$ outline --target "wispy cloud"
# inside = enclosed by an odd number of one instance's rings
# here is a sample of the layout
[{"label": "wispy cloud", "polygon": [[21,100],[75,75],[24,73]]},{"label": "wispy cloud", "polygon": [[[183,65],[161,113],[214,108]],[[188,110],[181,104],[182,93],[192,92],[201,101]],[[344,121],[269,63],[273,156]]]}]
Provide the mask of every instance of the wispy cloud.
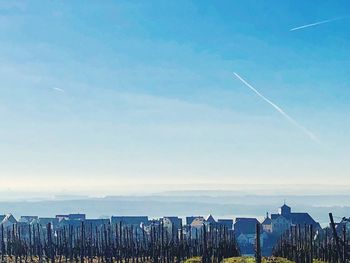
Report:
[{"label": "wispy cloud", "polygon": [[64,92],[66,91],[60,88],[54,87],[52,89],[59,92]]},{"label": "wispy cloud", "polygon": [[317,22],[313,23],[300,26],[290,29],[290,31],[294,31],[306,28],[315,26],[331,22],[338,20],[344,19],[346,17],[337,17],[339,18],[330,19]]},{"label": "wispy cloud", "polygon": [[291,117],[281,108],[269,99],[262,94],[245,80],[241,77],[238,73],[234,72],[234,75],[244,84],[261,98],[269,104],[274,108],[292,124],[296,127],[300,129],[304,133],[313,141],[315,142],[319,142],[318,138],[310,131],[304,127]]}]

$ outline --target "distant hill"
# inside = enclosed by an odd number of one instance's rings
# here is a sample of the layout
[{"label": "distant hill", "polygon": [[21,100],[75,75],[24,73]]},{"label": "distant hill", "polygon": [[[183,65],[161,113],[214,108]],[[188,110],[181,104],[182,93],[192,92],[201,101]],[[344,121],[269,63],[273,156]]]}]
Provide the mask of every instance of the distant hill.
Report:
[{"label": "distant hill", "polygon": [[199,195],[191,195],[194,193],[188,192],[187,194],[179,195],[166,195],[126,196],[110,196],[103,198],[92,198],[75,196],[62,198],[54,198],[50,200],[8,201],[4,201],[0,202],[1,213],[12,213],[16,216],[25,215],[52,216],[57,214],[74,213],[86,213],[88,217],[95,217],[117,215],[148,215],[151,217],[159,217],[167,215],[177,215],[183,217],[190,215],[203,215],[212,214],[218,218],[230,218],[246,216],[252,216],[261,219],[265,216],[266,212],[276,212],[278,208],[285,199],[292,207],[294,211],[310,213],[314,218],[324,225],[328,223],[328,212],[333,212],[336,217],[350,216],[350,207],[345,204],[350,204],[350,195],[300,195],[296,196],[288,195],[284,196],[252,195],[227,195],[221,196]]}]

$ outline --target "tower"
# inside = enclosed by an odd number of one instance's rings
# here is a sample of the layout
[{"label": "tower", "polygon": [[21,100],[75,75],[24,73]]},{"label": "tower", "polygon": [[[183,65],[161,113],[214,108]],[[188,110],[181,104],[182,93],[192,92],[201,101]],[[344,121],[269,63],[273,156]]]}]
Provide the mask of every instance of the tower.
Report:
[{"label": "tower", "polygon": [[289,205],[284,204],[284,205],[280,207],[279,212],[279,214],[283,216],[288,219],[290,217],[291,211],[291,207],[287,206]]}]

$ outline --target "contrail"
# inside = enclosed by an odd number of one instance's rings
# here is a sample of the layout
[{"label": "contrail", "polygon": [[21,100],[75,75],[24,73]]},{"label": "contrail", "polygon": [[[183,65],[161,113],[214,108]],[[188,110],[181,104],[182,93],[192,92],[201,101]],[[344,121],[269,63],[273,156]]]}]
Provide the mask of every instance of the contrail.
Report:
[{"label": "contrail", "polygon": [[337,17],[339,18],[330,19],[317,22],[301,26],[290,29],[290,31],[293,31],[306,28],[309,27],[320,25],[326,23],[332,22],[338,20],[346,18],[344,17]]},{"label": "contrail", "polygon": [[261,98],[268,103],[274,108],[282,115],[292,124],[304,132],[309,138],[315,142],[319,142],[318,138],[310,131],[304,127],[287,114],[286,112],[277,105],[262,94],[252,86],[237,73],[235,71],[234,74],[238,79],[255,93]]},{"label": "contrail", "polygon": [[54,87],[52,89],[60,92],[64,92],[66,91],[60,88]]}]

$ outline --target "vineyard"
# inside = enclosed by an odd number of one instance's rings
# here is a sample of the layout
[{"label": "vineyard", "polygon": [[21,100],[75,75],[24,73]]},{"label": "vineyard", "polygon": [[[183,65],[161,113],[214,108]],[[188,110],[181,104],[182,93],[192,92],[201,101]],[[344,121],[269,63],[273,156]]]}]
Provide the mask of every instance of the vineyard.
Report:
[{"label": "vineyard", "polygon": [[293,225],[282,234],[274,248],[272,257],[262,258],[260,239],[261,231],[261,223],[256,223],[255,244],[255,257],[240,257],[240,251],[233,232],[221,225],[212,225],[188,231],[182,226],[178,229],[174,227],[166,227],[163,223],[137,226],[120,223],[114,225],[109,223],[98,226],[81,221],[79,225],[55,228],[49,223],[45,226],[38,224],[25,225],[21,224],[15,224],[10,227],[1,226],[0,241],[0,254],[2,262],[88,262],[92,263],[101,262],[135,263],[148,262],[162,263],[179,262],[195,263],[200,262],[207,263],[212,262],[237,263],[348,263],[350,259],[350,245],[346,225],[335,225],[332,214],[330,214],[330,228],[314,230],[312,225]]},{"label": "vineyard", "polygon": [[[234,257],[230,258],[227,258],[222,261],[222,263],[255,263],[255,260],[257,260],[253,257]],[[262,259],[262,263],[294,263],[284,258],[271,257],[267,257],[269,258],[264,258]],[[198,258],[193,258],[185,261],[185,263],[202,263],[201,258],[197,257]],[[314,262],[314,263],[318,263],[317,262]],[[322,262],[318,262],[319,263],[321,263]]]},{"label": "vineyard", "polygon": [[327,262],[328,263],[347,263],[350,259],[350,246],[345,224],[340,228],[342,229],[337,228],[334,222],[332,213],[329,214],[330,220],[330,228],[326,228],[320,231],[313,231],[312,226],[304,225],[306,226],[293,226],[283,234],[275,248],[274,255],[289,259],[297,263]]},{"label": "vineyard", "polygon": [[124,225],[120,223],[113,226],[109,224],[101,227],[95,227],[82,223],[79,227],[71,227],[59,229],[54,231],[50,223],[45,227],[38,225],[31,225],[27,226],[15,225],[6,229],[2,226],[0,244],[2,262],[108,262],[130,262],[134,263],[143,262],[182,262],[189,258],[200,256],[203,262],[221,262],[223,258],[238,256],[239,252],[232,232],[221,226],[217,228],[211,227],[208,232],[204,227],[202,231],[196,231],[193,236],[184,234],[182,230],[169,232],[162,224],[149,227],[147,231],[143,228]]}]

